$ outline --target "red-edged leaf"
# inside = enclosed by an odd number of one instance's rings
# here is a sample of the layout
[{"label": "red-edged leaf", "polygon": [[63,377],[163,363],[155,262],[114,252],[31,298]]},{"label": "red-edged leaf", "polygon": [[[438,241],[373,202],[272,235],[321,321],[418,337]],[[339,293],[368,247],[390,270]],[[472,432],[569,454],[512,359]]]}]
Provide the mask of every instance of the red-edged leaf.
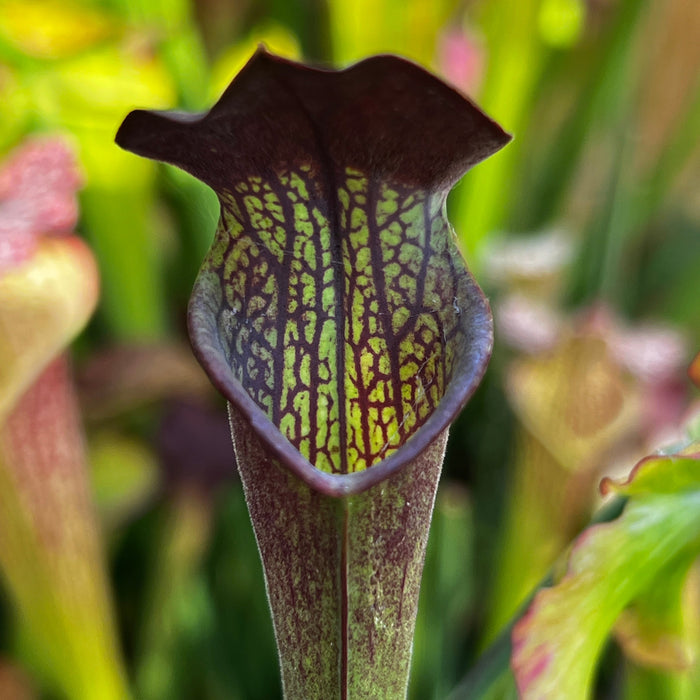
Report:
[{"label": "red-edged leaf", "polygon": [[700,543],[700,456],[697,443],[678,455],[650,457],[640,462],[626,482],[618,484],[608,480],[604,484],[605,490],[613,488],[631,499],[622,514],[616,521],[591,527],[578,538],[572,550],[566,575],[554,586],[538,593],[526,614],[514,628],[512,663],[520,695],[523,699],[574,700],[588,698],[594,675],[595,665],[604,642],[624,609],[655,586],[658,578],[680,562],[689,563],[692,551],[697,554]]}]

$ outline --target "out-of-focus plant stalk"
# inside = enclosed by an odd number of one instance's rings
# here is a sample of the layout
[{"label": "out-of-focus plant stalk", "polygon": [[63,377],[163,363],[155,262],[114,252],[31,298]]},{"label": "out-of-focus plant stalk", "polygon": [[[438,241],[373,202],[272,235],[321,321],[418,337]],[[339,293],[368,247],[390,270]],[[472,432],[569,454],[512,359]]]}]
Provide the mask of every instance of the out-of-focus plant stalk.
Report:
[{"label": "out-of-focus plant stalk", "polygon": [[[367,0],[336,0],[328,5],[331,31],[333,60],[343,65],[374,53],[395,52],[414,60],[425,66],[432,66],[436,51],[436,38],[450,19],[457,4],[455,0],[437,0],[427,3],[422,0],[388,0],[378,3]],[[366,21],[371,16],[372,22]]]},{"label": "out-of-focus plant stalk", "polygon": [[498,556],[498,560],[491,591],[485,643],[491,642],[538,583],[566,544],[569,532],[562,527],[565,519],[562,514],[567,473],[537,440],[521,427],[517,432],[514,449],[513,474]]},{"label": "out-of-focus plant stalk", "polygon": [[[487,39],[487,67],[482,91],[478,98],[485,108],[509,130],[521,134],[525,125],[537,78],[541,70],[546,50],[537,27],[540,4],[539,0],[523,0],[517,3],[493,2],[484,4],[482,26]],[[474,254],[479,252],[485,237],[503,224],[506,210],[501,203],[503,192],[508,190],[517,157],[518,147],[516,142],[515,148],[498,154],[477,171],[468,175],[455,191],[452,209],[456,227],[465,250],[474,260]],[[475,261],[478,266],[478,254]]]},{"label": "out-of-focus plant stalk", "polygon": [[[593,54],[591,75],[583,86],[575,104],[570,110],[561,127],[553,137],[549,137],[543,145],[546,155],[543,162],[547,165],[534,173],[531,192],[523,214],[524,225],[531,229],[538,229],[551,223],[562,213],[562,207],[580,163],[582,154],[590,140],[591,129],[619,114],[625,101],[629,96],[629,88],[623,89],[629,82],[629,72],[636,34],[635,30],[644,16],[648,5],[637,0],[623,0],[616,9],[614,20],[603,35],[591,40],[592,47],[588,49]],[[578,58],[577,52],[573,52],[570,60],[574,61]]]},{"label": "out-of-focus plant stalk", "polygon": [[197,572],[208,543],[211,526],[212,506],[211,501],[196,489],[182,488],[177,491],[169,501],[161,533],[159,552],[154,563],[149,593],[138,665],[135,677],[135,683],[139,697],[145,700],[166,700],[177,695],[176,685],[178,677],[170,667],[178,639],[186,623],[206,624],[206,619],[201,619],[200,610],[191,610],[199,601]]},{"label": "out-of-focus plant stalk", "polygon": [[443,700],[454,682],[461,672],[459,640],[468,623],[468,617],[474,602],[475,585],[474,568],[472,505],[469,493],[458,483],[445,483],[438,491],[428,545],[417,619],[409,696],[424,699]]},{"label": "out-of-focus plant stalk", "polygon": [[488,632],[489,637],[496,635],[548,569],[587,516],[593,497],[597,464],[611,447],[632,429],[639,412],[637,391],[630,380],[616,364],[602,339],[582,329],[581,335],[562,338],[554,348],[538,357],[522,358],[510,367],[508,379],[508,395],[520,423],[515,450],[513,482],[495,586]]},{"label": "out-of-focus plant stalk", "polygon": [[89,491],[83,441],[72,383],[66,359],[61,357],[50,364],[14,407],[0,432],[0,565],[29,635],[30,663],[71,698],[77,700],[122,700],[129,696],[119,658],[98,528]]},{"label": "out-of-focus plant stalk", "polygon": [[[192,678],[188,668],[172,668],[171,661],[183,647],[190,648],[211,635],[214,622],[202,570],[202,561],[210,543],[210,536],[222,485],[232,478],[230,436],[226,419],[219,410],[198,401],[173,402],[162,419],[157,436],[158,452],[168,497],[165,503],[159,529],[158,553],[151,567],[145,612],[142,618],[140,649],[135,676],[138,697],[144,700],[167,700],[179,694],[188,695],[187,682]],[[254,646],[251,653],[260,653]]]}]

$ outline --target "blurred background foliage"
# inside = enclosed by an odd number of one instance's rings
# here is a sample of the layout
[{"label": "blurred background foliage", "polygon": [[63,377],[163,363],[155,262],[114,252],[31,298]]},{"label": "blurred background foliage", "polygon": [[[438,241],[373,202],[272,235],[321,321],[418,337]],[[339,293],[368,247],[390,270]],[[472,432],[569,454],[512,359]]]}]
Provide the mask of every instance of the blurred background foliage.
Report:
[{"label": "blurred background foliage", "polygon": [[[516,137],[510,146],[466,175],[449,200],[450,217],[469,263],[492,300],[497,324],[496,350],[486,380],[453,429],[429,546],[416,636],[411,697],[445,698],[600,504],[596,486],[602,474],[624,474],[638,458],[674,438],[697,398],[684,373],[700,342],[700,5],[688,0],[306,0],[1,0],[0,5],[0,157],[34,133],[60,134],[76,149],[84,176],[78,230],[97,255],[102,289],[99,310],[72,350],[88,441],[93,493],[98,505],[123,651],[134,696],[146,700],[279,698],[277,663],[258,556],[233,462],[223,405],[187,351],[183,316],[194,276],[211,240],[218,214],[214,195],[184,173],[128,155],[112,143],[118,124],[132,107],[206,110],[262,41],[273,52],[319,64],[343,66],[375,52],[398,53],[430,68],[470,96]],[[606,650],[597,692],[600,698],[698,698],[676,682],[678,665],[636,653],[621,634]],[[0,697],[61,697],[32,673],[31,652],[11,603],[0,600]],[[698,614],[697,575],[675,587],[692,614]],[[513,698],[513,683],[506,673],[491,698]]]}]

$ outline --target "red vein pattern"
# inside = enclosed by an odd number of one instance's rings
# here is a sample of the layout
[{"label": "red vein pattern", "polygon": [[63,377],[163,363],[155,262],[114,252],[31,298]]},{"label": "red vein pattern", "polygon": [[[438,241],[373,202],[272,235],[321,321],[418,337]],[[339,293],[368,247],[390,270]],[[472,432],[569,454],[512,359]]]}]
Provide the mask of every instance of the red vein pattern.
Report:
[{"label": "red vein pattern", "polygon": [[425,421],[442,397],[453,368],[460,299],[465,298],[467,274],[461,261],[443,212],[444,197],[377,182],[350,168],[336,175],[336,202],[329,202],[312,167],[281,171],[272,182],[253,176],[222,196],[222,217],[215,244],[202,272],[217,277],[220,287],[217,314],[222,343],[234,375],[266,415],[313,465],[325,471],[344,473],[365,469],[393,452]]}]

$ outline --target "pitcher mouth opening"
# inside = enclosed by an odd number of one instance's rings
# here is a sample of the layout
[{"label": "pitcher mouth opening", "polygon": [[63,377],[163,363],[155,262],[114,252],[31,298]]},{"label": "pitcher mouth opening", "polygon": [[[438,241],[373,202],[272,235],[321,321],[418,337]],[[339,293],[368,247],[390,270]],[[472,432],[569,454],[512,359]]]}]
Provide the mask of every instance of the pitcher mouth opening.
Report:
[{"label": "pitcher mouth opening", "polygon": [[482,376],[491,351],[492,327],[489,306],[464,264],[444,212],[446,193],[468,168],[501,148],[511,138],[466,98],[414,64],[393,56],[376,56],[341,71],[317,70],[258,51],[207,114],[190,117],[138,111],[128,116],[117,135],[117,143],[134,152],[178,165],[213,187],[221,203],[221,217],[214,243],[203,265],[191,299],[188,322],[192,344],[207,373],[273,456],[308,482],[336,495],[361,490],[384,478],[427,447],[453,421]]},{"label": "pitcher mouth opening", "polygon": [[313,489],[332,497],[341,497],[360,493],[383,481],[415,459],[449,427],[476,389],[484,375],[492,350],[493,335],[491,314],[488,302],[474,282],[474,287],[478,292],[478,300],[472,299],[470,310],[472,321],[469,347],[464,348],[445,391],[437,405],[425,421],[394,451],[363,470],[346,473],[330,473],[317,468],[282,433],[236,378],[225,356],[218,331],[212,321],[215,317],[210,315],[207,323],[204,300],[199,295],[206,282],[200,278],[193,293],[188,316],[189,331],[194,352],[213,383],[228,401],[230,416],[248,424],[273,460],[290,471]]}]

